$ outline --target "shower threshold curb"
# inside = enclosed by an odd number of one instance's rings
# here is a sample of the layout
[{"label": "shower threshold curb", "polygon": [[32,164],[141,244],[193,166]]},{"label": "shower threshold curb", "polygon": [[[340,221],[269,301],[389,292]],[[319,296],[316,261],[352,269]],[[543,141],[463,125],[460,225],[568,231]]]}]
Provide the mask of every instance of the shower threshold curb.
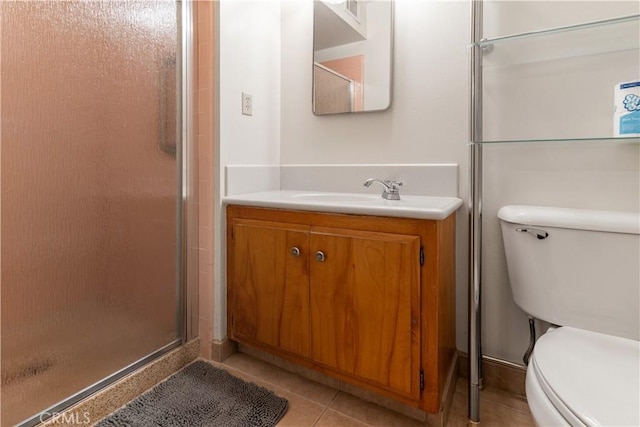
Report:
[{"label": "shower threshold curb", "polygon": [[86,425],[93,425],[120,408],[141,394],[152,388],[188,364],[197,359],[199,354],[200,341],[198,337],[171,350],[160,357],[132,372],[102,390],[59,412],[60,416],[50,418],[39,424],[28,424],[43,427],[51,427],[61,425],[66,420],[73,420]]}]

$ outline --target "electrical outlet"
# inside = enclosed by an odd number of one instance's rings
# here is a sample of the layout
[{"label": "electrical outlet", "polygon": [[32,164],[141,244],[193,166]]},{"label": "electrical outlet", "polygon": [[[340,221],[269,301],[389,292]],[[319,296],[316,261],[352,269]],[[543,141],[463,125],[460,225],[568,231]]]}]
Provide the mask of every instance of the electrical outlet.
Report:
[{"label": "electrical outlet", "polygon": [[242,114],[245,115],[252,116],[252,95],[247,93],[242,92]]}]

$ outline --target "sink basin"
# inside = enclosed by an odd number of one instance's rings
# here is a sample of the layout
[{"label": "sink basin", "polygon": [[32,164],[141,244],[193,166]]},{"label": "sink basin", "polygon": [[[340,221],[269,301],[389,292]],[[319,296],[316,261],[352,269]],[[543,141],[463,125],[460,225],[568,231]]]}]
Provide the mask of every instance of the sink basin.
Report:
[{"label": "sink basin", "polygon": [[329,193],[304,193],[302,194],[297,194],[291,195],[292,199],[304,200],[322,202],[370,202],[381,198],[381,196],[353,194]]},{"label": "sink basin", "polygon": [[271,208],[277,208],[339,213],[427,219],[444,219],[459,208],[462,204],[462,200],[456,197],[437,197],[401,195],[401,200],[386,200],[379,194],[344,193],[281,190],[255,193],[248,193],[225,197],[223,200],[225,204],[229,204]]}]

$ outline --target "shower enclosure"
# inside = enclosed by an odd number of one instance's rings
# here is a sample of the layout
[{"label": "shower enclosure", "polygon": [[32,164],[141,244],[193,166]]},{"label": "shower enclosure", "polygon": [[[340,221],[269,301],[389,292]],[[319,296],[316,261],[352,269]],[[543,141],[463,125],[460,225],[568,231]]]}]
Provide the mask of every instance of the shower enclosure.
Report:
[{"label": "shower enclosure", "polygon": [[171,0],[115,1],[0,1],[1,179],[1,425],[33,425],[183,342],[183,188],[181,104],[181,3]]}]

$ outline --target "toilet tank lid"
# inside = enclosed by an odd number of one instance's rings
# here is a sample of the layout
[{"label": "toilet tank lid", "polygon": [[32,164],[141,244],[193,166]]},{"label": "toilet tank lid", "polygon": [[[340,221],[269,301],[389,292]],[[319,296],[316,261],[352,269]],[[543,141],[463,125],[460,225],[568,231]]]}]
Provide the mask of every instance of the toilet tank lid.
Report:
[{"label": "toilet tank lid", "polygon": [[595,210],[519,205],[503,206],[498,213],[498,217],[502,220],[510,223],[534,226],[540,226],[608,232],[634,234],[640,234],[640,214],[636,212],[626,212]]}]

